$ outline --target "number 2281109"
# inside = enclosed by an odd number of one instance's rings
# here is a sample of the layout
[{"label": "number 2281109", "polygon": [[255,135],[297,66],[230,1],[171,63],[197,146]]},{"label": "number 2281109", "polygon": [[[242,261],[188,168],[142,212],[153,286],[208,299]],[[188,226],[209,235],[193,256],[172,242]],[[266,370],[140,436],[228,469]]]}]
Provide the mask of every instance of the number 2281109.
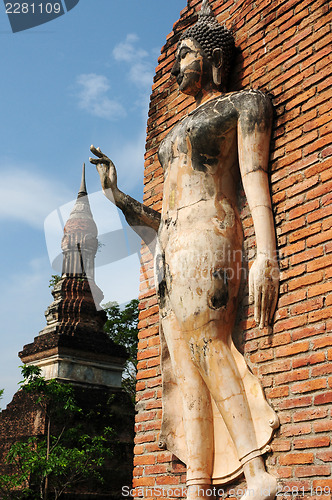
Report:
[{"label": "number 2281109", "polygon": [[53,4],[49,2],[45,4],[41,3],[9,3],[9,2],[5,4],[7,14],[59,14],[61,11],[61,3],[55,3]]}]

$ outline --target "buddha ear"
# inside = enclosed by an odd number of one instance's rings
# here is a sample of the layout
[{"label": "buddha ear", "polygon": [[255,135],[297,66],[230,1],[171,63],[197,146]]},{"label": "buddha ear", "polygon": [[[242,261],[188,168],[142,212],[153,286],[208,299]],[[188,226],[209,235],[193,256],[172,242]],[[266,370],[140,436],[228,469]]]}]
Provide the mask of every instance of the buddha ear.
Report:
[{"label": "buddha ear", "polygon": [[213,51],[212,56],[212,71],[213,81],[215,85],[221,85],[222,81],[222,74],[223,58],[223,54],[221,49],[216,47]]},{"label": "buddha ear", "polygon": [[214,48],[212,54],[213,64],[218,68],[220,68],[222,66],[223,62],[223,56],[222,49],[218,48]]}]

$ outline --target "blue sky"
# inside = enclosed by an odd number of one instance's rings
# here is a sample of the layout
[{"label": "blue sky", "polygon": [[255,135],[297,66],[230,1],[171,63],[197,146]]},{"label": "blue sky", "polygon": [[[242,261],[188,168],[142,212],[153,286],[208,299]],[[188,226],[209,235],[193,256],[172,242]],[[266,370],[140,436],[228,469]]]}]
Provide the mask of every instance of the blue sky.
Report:
[{"label": "blue sky", "polygon": [[[0,290],[1,336],[0,365],[0,387],[6,390],[0,406],[5,407],[15,393],[20,376],[18,353],[26,343],[30,343],[45,325],[44,311],[52,300],[48,283],[51,275],[56,273],[50,262],[59,252],[62,231],[61,218],[66,220],[78,191],[83,161],[87,163],[87,185],[95,218],[101,234],[121,228],[121,220],[110,203],[101,195],[98,174],[88,162],[90,144],[101,147],[117,164],[119,186],[130,195],[141,200],[143,188],[143,159],[148,105],[154,71],[161,48],[187,0],[80,0],[79,4],[68,13],[42,26],[13,34],[5,10],[4,4],[0,2],[0,50],[3,70],[0,82],[0,135],[1,139],[0,170],[1,285]],[[105,292],[105,301],[114,300],[122,303],[138,296],[139,262],[136,253],[126,258],[97,268],[96,282]]]}]

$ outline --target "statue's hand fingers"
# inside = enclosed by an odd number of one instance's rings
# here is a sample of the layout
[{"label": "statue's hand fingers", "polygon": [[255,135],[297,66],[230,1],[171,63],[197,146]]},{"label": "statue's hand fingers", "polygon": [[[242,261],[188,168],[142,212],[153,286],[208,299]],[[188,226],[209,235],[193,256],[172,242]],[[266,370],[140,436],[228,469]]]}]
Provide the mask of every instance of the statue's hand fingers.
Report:
[{"label": "statue's hand fingers", "polygon": [[99,147],[97,148],[93,147],[95,146],[93,145],[90,146],[90,151],[96,156],[99,158],[103,158],[101,157],[105,156],[101,151]]},{"label": "statue's hand fingers", "polygon": [[254,289],[254,315],[255,321],[258,325],[260,322],[261,311],[262,295],[262,288],[256,284],[255,288]]},{"label": "statue's hand fingers", "polygon": [[90,157],[89,159],[90,163],[96,165],[100,164],[100,160],[99,159],[95,159]]},{"label": "statue's hand fingers", "polygon": [[261,323],[260,327],[262,328],[268,326],[270,323],[271,311],[271,307],[272,309],[275,299],[275,288],[270,284],[266,289],[265,293],[265,297],[262,301],[263,305],[262,306]]},{"label": "statue's hand fingers", "polygon": [[278,299],[278,289],[276,288],[274,288],[273,292],[273,296],[271,306],[269,313],[269,324],[273,323],[272,322],[276,307]]},{"label": "statue's hand fingers", "polygon": [[269,303],[269,291],[268,287],[264,286],[262,290],[261,310],[260,313],[260,321],[259,326],[262,330],[266,325],[266,313],[268,309]]}]

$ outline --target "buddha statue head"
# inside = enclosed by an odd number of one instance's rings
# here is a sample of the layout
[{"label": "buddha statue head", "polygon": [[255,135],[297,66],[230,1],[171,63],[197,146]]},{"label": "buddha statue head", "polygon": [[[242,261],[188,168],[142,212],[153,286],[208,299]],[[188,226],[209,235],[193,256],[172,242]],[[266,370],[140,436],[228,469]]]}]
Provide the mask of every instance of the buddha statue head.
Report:
[{"label": "buddha statue head", "polygon": [[182,35],[179,41],[176,56],[176,61],[172,69],[172,74],[177,77],[180,90],[184,93],[194,95],[210,80],[217,90],[225,90],[230,70],[234,52],[234,38],[230,30],[218,23],[214,16],[210,6],[207,0],[203,0],[198,20],[195,25],[188,28]]}]

